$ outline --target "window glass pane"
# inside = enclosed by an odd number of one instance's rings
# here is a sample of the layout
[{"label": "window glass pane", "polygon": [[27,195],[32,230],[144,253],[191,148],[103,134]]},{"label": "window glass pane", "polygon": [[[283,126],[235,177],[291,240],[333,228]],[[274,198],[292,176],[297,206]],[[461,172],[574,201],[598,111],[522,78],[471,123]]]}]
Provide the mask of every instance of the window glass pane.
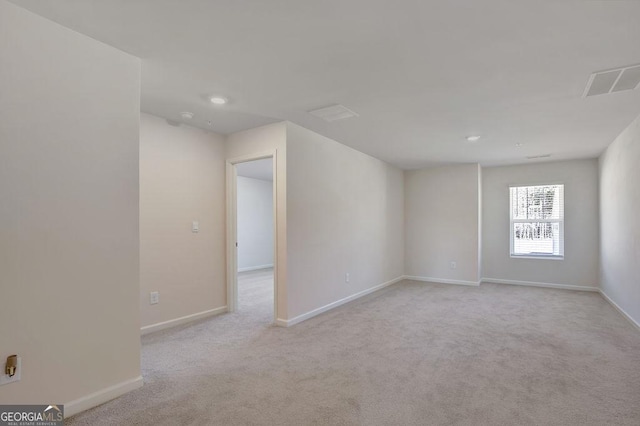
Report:
[{"label": "window glass pane", "polygon": [[562,255],[560,249],[561,245],[560,224],[559,222],[528,222],[526,223],[513,223],[513,254],[518,255]]},{"label": "window glass pane", "polygon": [[520,220],[525,219],[561,219],[563,215],[562,208],[562,196],[561,185],[548,185],[544,186],[511,187],[511,201],[512,219]]}]

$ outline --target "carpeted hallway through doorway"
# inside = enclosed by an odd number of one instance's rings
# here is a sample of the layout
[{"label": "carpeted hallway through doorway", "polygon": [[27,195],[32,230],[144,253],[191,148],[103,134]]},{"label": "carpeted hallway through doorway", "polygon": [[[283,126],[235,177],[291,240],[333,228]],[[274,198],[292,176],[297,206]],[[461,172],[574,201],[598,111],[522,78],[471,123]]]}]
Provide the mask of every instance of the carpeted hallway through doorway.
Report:
[{"label": "carpeted hallway through doorway", "polygon": [[[640,425],[640,333],[597,293],[491,284],[472,287],[404,281],[289,328],[272,327],[272,283],[259,276],[270,272],[260,271],[243,275],[246,292],[239,285],[239,311],[142,337],[142,364],[145,387],[67,420],[70,425],[602,425]],[[254,295],[251,302],[242,295]]]}]

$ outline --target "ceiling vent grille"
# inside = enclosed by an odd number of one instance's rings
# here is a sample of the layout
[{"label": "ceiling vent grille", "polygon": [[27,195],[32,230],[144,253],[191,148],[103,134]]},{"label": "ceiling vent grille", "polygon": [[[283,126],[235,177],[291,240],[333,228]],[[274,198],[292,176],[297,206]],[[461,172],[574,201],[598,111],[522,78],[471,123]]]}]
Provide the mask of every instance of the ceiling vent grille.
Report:
[{"label": "ceiling vent grille", "polygon": [[309,111],[310,114],[329,122],[350,118],[359,116],[358,114],[342,105],[337,104]]},{"label": "ceiling vent grille", "polygon": [[582,97],[594,96],[628,90],[632,90],[636,88],[640,85],[640,64],[593,73],[590,77]]}]

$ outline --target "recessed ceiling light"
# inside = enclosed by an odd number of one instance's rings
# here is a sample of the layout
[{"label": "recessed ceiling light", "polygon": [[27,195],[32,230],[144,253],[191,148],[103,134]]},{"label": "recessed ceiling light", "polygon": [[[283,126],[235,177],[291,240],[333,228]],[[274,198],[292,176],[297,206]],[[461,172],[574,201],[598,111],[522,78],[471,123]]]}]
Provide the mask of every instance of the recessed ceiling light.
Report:
[{"label": "recessed ceiling light", "polygon": [[516,143],[515,146],[518,147],[518,148],[523,146],[523,144],[521,143]]},{"label": "recessed ceiling light", "polygon": [[466,139],[469,142],[476,142],[482,137],[480,136],[475,135],[473,136],[467,136]]},{"label": "recessed ceiling light", "polygon": [[185,119],[189,120],[193,118],[194,117],[194,113],[185,111],[186,112],[181,112],[180,114],[183,119]]},{"label": "recessed ceiling light", "polygon": [[210,99],[210,101],[214,104],[219,105],[223,105],[227,103],[228,103],[228,99],[224,97],[220,96],[212,96]]}]

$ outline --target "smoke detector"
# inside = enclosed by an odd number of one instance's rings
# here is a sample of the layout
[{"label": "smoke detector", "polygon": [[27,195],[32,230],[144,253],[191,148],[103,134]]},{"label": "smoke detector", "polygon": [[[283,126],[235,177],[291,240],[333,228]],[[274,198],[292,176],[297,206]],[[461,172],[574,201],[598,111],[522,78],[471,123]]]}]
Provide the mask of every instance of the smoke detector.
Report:
[{"label": "smoke detector", "polygon": [[633,65],[599,72],[591,74],[582,97],[587,97],[635,89],[640,85],[640,64]]},{"label": "smoke detector", "polygon": [[310,114],[329,122],[350,118],[359,116],[358,114],[342,105],[338,104],[308,111]]}]

